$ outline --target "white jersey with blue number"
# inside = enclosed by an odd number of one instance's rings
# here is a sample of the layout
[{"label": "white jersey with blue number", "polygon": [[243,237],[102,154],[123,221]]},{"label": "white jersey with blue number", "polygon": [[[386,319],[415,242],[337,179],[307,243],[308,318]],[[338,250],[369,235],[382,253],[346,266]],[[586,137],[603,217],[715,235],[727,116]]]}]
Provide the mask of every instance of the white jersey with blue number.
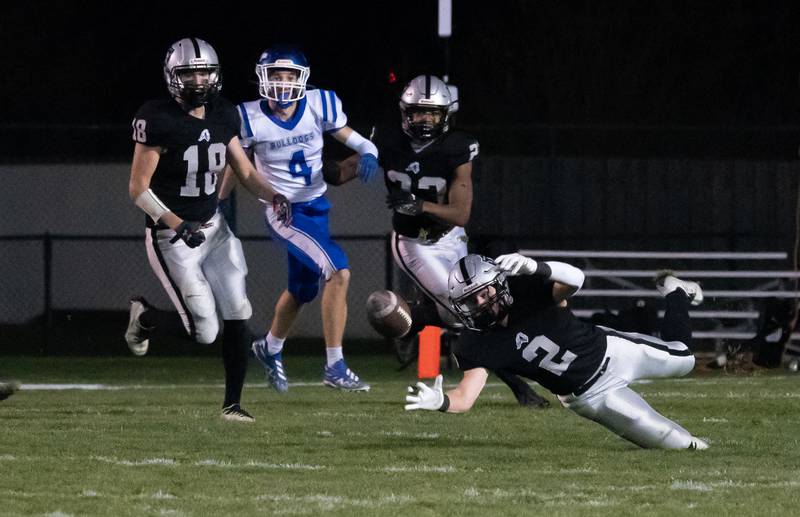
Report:
[{"label": "white jersey with blue number", "polygon": [[291,119],[283,122],[273,114],[266,99],[242,103],[238,106],[242,121],[240,136],[243,148],[253,150],[256,168],[267,180],[276,192],[284,195],[293,203],[310,201],[323,195],[327,188],[322,173],[323,132],[337,131],[348,123],[339,97],[331,90],[314,89],[306,91],[306,96],[298,102],[296,110]]}]

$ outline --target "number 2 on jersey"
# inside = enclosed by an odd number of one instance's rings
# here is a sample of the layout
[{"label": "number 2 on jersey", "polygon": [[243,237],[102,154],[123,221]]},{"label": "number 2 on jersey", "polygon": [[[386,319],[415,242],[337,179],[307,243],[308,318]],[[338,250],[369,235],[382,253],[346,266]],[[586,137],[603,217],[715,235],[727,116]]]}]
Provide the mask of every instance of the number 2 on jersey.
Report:
[{"label": "number 2 on jersey", "polygon": [[538,367],[548,371],[557,376],[561,376],[568,368],[577,355],[568,350],[564,350],[560,358],[558,356],[561,351],[560,347],[554,342],[545,336],[541,335],[536,337],[522,350],[522,355],[524,359],[530,362],[534,362],[537,358],[542,357]]},{"label": "number 2 on jersey", "polygon": [[294,177],[300,177],[304,178],[305,185],[310,185],[311,181],[312,169],[306,162],[303,150],[299,150],[292,154],[289,164],[289,173]]}]

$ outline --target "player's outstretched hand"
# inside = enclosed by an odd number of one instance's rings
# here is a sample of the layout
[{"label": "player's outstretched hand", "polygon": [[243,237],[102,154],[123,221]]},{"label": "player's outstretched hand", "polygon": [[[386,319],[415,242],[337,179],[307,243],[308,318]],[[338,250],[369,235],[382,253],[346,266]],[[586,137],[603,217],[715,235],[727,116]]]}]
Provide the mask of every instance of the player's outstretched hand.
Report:
[{"label": "player's outstretched hand", "polygon": [[195,248],[201,245],[205,240],[205,234],[200,229],[200,223],[184,221],[175,229],[176,234],[169,242],[173,244],[182,239],[188,247]]},{"label": "player's outstretched hand", "polygon": [[538,265],[536,260],[526,257],[518,253],[514,253],[498,256],[495,260],[496,265],[510,276],[521,275],[531,275],[536,273]]},{"label": "player's outstretched hand", "polygon": [[360,157],[357,174],[361,179],[363,183],[369,182],[376,174],[379,168],[377,157],[370,153],[366,153]]},{"label": "player's outstretched hand", "polygon": [[291,208],[291,204],[285,196],[281,194],[275,194],[272,200],[272,208],[276,215],[278,221],[282,223],[285,226],[289,226],[292,219]]},{"label": "player's outstretched hand", "polygon": [[391,209],[398,213],[411,216],[419,215],[423,213],[422,205],[424,200],[417,199],[415,195],[406,191],[398,189],[392,189],[387,196],[387,206]]},{"label": "player's outstretched hand", "polygon": [[444,403],[444,395],[442,387],[443,383],[443,375],[438,375],[435,380],[432,388],[421,382],[417,382],[416,388],[409,386],[406,401],[405,410],[412,410],[423,409],[436,411],[441,409]]}]

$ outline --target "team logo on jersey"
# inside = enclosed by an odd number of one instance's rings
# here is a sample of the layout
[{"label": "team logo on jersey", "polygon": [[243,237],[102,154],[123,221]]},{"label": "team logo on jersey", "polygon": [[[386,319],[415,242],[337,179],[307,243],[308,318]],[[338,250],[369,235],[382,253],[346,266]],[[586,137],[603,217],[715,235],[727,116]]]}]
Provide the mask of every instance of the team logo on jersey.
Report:
[{"label": "team logo on jersey", "polygon": [[516,350],[520,350],[521,347],[526,344],[530,341],[529,337],[525,334],[521,332],[519,332],[516,336]]},{"label": "team logo on jersey", "polygon": [[406,172],[410,172],[415,175],[419,173],[420,169],[419,161],[418,163],[417,161],[411,163],[407,166],[405,170]]},{"label": "team logo on jersey", "polygon": [[210,138],[210,133],[208,129],[204,129],[201,133],[198,139],[198,143],[200,141],[205,141],[210,142],[211,136]]}]

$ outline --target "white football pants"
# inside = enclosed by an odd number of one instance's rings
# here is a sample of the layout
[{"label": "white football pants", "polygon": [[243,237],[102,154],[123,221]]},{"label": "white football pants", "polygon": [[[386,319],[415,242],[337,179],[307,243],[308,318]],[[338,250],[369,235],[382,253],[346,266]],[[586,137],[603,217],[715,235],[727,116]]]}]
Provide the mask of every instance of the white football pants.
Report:
[{"label": "white football pants", "polygon": [[246,293],[245,280],[247,269],[241,243],[233,234],[221,214],[218,212],[201,228],[206,237],[205,242],[196,248],[190,248],[180,239],[172,245],[169,241],[176,235],[172,229],[146,229],[146,247],[150,264],[179,313],[187,331],[193,339],[202,344],[210,344],[215,340],[219,330],[219,323],[216,312],[217,306],[224,320],[248,320],[253,313]]},{"label": "white football pants", "polygon": [[392,233],[392,252],[396,263],[417,285],[425,295],[435,301],[440,318],[449,326],[461,326],[461,322],[451,310],[448,294],[448,279],[451,268],[456,262],[467,254],[467,237],[463,227],[455,227],[434,243],[426,243],[417,239]]},{"label": "white football pants", "polygon": [[603,362],[605,370],[585,393],[559,396],[562,405],[589,419],[596,421],[618,435],[644,448],[683,449],[690,447],[693,437],[687,430],[657,412],[639,395],[628,387],[629,383],[637,379],[678,377],[688,374],[694,367],[695,359],[683,342],[665,342],[654,337],[635,333],[626,333],[600,327],[610,333],[607,337],[607,351]]}]

